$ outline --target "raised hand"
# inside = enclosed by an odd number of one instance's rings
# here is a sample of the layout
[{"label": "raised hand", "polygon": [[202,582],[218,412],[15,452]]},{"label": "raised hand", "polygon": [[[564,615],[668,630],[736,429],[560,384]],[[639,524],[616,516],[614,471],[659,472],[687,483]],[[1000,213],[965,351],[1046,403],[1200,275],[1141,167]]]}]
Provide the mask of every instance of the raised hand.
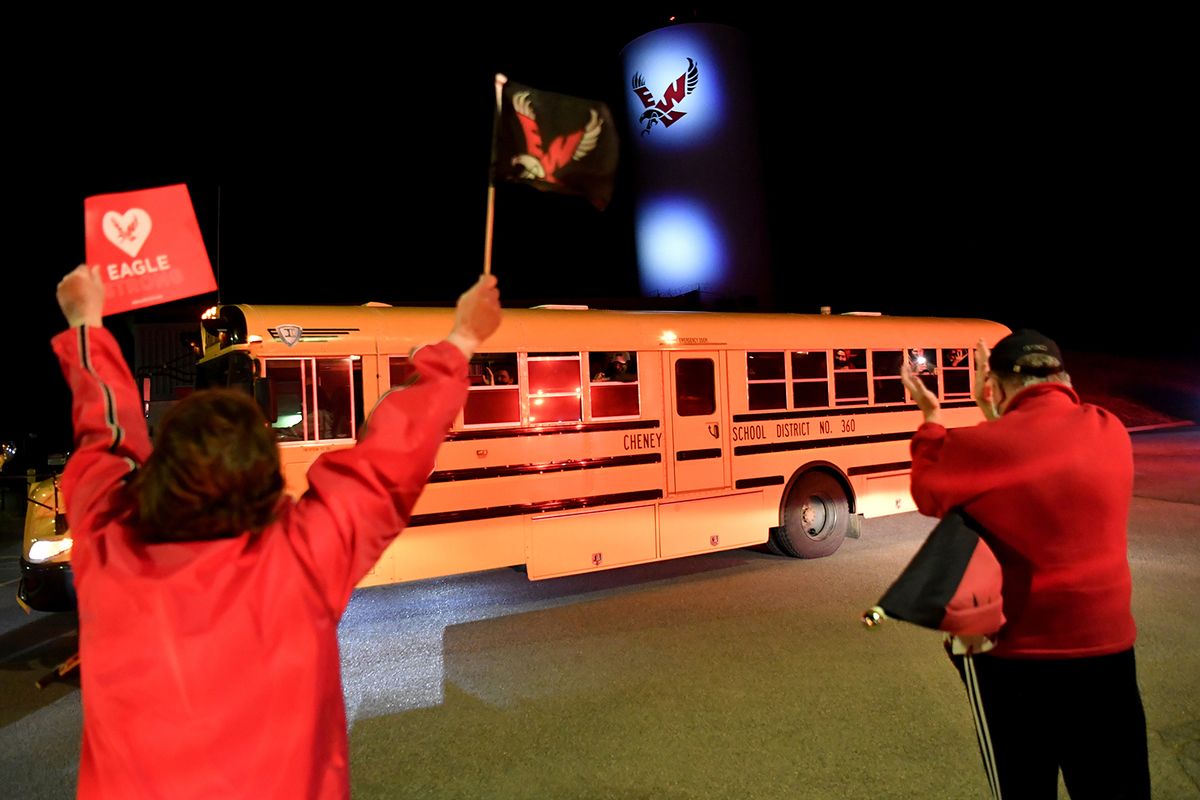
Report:
[{"label": "raised hand", "polygon": [[988,381],[990,350],[984,341],[980,338],[975,350],[975,385],[974,398],[977,405],[983,413],[986,419],[993,420],[1000,416],[995,403],[995,387]]},{"label": "raised hand", "polygon": [[489,274],[482,275],[473,286],[461,295],[457,303],[454,329],[447,338],[458,347],[469,359],[480,343],[490,336],[499,326],[502,315],[496,276]]},{"label": "raised hand", "polygon": [[904,384],[924,415],[926,422],[941,424],[940,415],[940,401],[913,372],[910,364],[906,358],[901,367],[901,377]]},{"label": "raised hand", "polygon": [[95,327],[102,327],[102,313],[105,295],[105,289],[103,281],[98,274],[86,265],[80,265],[61,280],[57,287],[56,296],[61,310],[68,324],[73,327],[84,325]]}]

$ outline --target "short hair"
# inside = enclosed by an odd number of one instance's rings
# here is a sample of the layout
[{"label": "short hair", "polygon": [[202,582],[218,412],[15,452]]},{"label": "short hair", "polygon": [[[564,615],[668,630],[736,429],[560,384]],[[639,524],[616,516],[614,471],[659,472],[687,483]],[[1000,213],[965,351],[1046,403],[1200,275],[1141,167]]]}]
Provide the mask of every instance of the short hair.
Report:
[{"label": "short hair", "polygon": [[257,404],[243,392],[225,389],[212,389],[195,392],[167,411],[159,427],[154,450],[132,481],[128,490],[134,505],[133,524],[142,537],[157,541],[181,541],[223,538],[260,530],[273,520],[283,487],[278,448],[272,431]]}]

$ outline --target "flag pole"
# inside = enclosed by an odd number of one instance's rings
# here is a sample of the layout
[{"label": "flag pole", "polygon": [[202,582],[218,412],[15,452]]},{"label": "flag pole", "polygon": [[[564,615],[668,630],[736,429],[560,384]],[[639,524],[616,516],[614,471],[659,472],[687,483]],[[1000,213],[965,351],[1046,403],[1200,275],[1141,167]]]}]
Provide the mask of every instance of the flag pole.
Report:
[{"label": "flag pole", "polygon": [[491,274],[491,265],[494,223],[494,199],[495,195],[494,170],[497,154],[497,139],[502,107],[503,88],[507,80],[505,75],[497,73],[495,79],[496,107],[493,122],[493,128],[491,146],[491,159],[489,164],[484,257],[483,274]]}]

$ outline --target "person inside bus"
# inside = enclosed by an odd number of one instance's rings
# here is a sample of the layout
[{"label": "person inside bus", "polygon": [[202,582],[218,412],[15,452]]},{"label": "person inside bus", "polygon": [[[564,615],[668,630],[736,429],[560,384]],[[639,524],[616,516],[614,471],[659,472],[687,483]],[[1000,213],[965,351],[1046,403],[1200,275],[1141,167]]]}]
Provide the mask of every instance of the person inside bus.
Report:
[{"label": "person inside bus", "polygon": [[632,382],[637,380],[636,374],[631,367],[631,361],[629,352],[614,352],[609,355],[607,364],[603,371],[597,372],[592,381],[607,381]]},{"label": "person inside bus", "polygon": [[834,370],[840,370],[863,369],[865,365],[860,356],[860,352],[855,350],[847,349],[838,349],[834,351]]},{"label": "person inside bus", "polygon": [[916,374],[935,374],[936,370],[935,363],[928,358],[925,351],[919,348],[911,348],[909,352],[908,360],[910,369]]},{"label": "person inside bus", "polygon": [[488,385],[507,386],[513,385],[515,382],[509,369],[504,367],[499,367],[493,370],[488,366],[485,370],[485,374],[491,378],[488,381]]},{"label": "person inside bus", "polygon": [[229,389],[197,390],[165,415],[152,451],[136,386],[116,341],[101,323],[105,284],[84,264],[60,281],[56,297],[70,327],[51,342],[73,395],[75,449],[62,481],[74,543],[73,566],[81,623],[83,730],[77,797],[296,797],[349,798],[348,743],[336,628],[356,585],[405,525],[434,465],[439,445],[467,397],[467,360],[501,322],[496,278],[484,275],[459,298],[453,328],[444,340],[413,352],[416,383],[387,391],[372,410],[355,446],[321,454],[307,472],[308,491],[296,501],[284,495],[278,445],[262,412],[249,394]]}]

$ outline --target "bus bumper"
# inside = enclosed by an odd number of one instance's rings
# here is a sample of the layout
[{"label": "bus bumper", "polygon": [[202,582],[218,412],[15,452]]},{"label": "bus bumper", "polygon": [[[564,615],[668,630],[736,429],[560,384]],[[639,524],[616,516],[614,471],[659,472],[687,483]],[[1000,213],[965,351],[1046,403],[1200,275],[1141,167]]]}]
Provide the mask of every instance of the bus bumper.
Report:
[{"label": "bus bumper", "polygon": [[69,563],[33,564],[21,557],[20,564],[21,575],[17,591],[17,599],[20,604],[28,609],[51,612],[71,611],[76,609],[76,596],[72,571]]}]

